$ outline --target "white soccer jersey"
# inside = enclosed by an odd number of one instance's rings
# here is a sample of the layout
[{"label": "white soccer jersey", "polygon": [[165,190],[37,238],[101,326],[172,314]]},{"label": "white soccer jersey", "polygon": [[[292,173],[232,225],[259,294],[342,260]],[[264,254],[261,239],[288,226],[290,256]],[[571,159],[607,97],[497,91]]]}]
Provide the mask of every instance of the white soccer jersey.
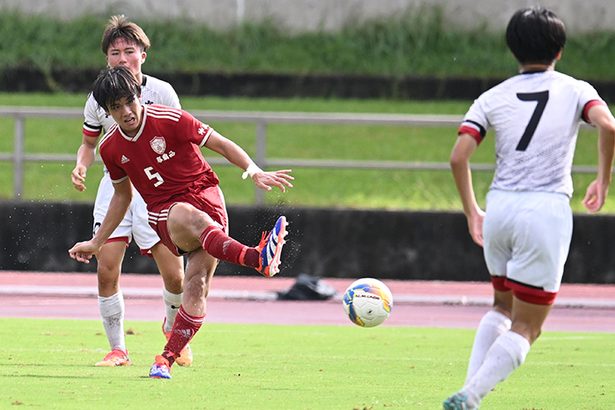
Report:
[{"label": "white soccer jersey", "polygon": [[[143,75],[141,98],[142,104],[160,104],[180,109],[181,108],[178,96],[172,86],[168,83],[154,77]],[[106,132],[114,122],[113,118],[104,111],[98,104],[90,92],[84,110],[84,115],[83,134],[90,137],[98,137],[104,131]]]},{"label": "white soccer jersey", "polygon": [[485,136],[487,129],[493,127],[495,134],[496,169],[491,188],[512,191],[530,191],[562,193],[570,197],[573,191],[571,173],[572,164],[580,120],[588,121],[586,115],[589,108],[595,104],[605,104],[593,87],[589,84],[553,70],[520,74],[503,82],[482,94],[469,109],[459,129],[459,133],[466,133],[472,135],[479,143]]}]

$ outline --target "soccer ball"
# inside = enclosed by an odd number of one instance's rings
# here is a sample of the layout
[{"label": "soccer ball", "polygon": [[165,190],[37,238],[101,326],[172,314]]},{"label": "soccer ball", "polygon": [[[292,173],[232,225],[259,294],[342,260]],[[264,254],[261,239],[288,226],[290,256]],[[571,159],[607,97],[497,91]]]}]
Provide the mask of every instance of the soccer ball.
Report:
[{"label": "soccer ball", "polygon": [[380,325],[389,317],[393,303],[393,297],[388,287],[379,280],[371,278],[361,278],[352,283],[346,290],[343,297],[343,306],[346,313],[350,320],[358,326],[367,327],[372,327]]}]

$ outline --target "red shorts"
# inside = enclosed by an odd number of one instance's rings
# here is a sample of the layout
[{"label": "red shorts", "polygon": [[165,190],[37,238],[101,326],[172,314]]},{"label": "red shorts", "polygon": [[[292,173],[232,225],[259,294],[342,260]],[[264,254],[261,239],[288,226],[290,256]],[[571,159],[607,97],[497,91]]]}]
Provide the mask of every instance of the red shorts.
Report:
[{"label": "red shorts", "polygon": [[206,188],[196,192],[188,192],[180,195],[174,196],[167,202],[150,207],[148,204],[148,217],[149,223],[156,232],[160,238],[162,243],[170,249],[175,255],[179,256],[187,252],[178,248],[172,241],[167,228],[167,220],[169,211],[176,203],[187,203],[206,213],[228,234],[228,216],[225,204],[224,197],[218,185]]},{"label": "red shorts", "polygon": [[554,302],[558,292],[549,292],[542,289],[523,284],[509,279],[505,277],[497,276],[491,276],[492,285],[495,290],[503,292],[512,291],[514,296],[523,301],[529,303],[541,305],[552,305]]}]

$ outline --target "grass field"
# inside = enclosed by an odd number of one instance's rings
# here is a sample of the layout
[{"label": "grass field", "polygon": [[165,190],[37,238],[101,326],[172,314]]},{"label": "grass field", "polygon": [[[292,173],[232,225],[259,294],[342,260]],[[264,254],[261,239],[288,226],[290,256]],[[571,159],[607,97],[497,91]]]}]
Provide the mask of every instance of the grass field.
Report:
[{"label": "grass field", "polygon": [[[299,206],[347,207],[426,210],[456,210],[460,208],[450,171],[408,171],[312,169],[294,167],[296,187],[284,195],[268,193],[265,200],[270,204],[281,203]],[[427,128],[336,125],[273,124],[268,129],[267,156],[271,158],[380,160],[430,162],[447,162],[456,134],[455,127]],[[330,112],[347,112],[445,114],[463,115],[470,102],[424,102],[375,100],[261,99],[184,98],[181,103],[187,109]],[[101,172],[100,163],[90,170],[87,182],[89,189],[84,193],[75,192],[68,177],[74,165],[73,161],[66,163],[28,163],[26,167],[24,199],[45,201],[93,201]],[[33,119],[26,122],[26,152],[31,153],[75,153],[81,141],[81,119]],[[20,105],[82,107],[84,96],[72,94],[0,94],[0,106]],[[217,166],[216,171],[229,204],[251,204],[254,198],[251,184],[241,180],[238,168]],[[246,148],[247,152],[254,153],[255,129],[254,124],[232,123],[211,123],[214,127]],[[575,165],[595,165],[596,149],[596,134],[583,129],[579,139]],[[11,163],[0,161],[0,199],[13,197],[13,172]],[[13,121],[2,119],[0,126],[0,152],[13,151]],[[580,200],[589,181],[594,177],[590,174],[577,174],[574,178],[577,190],[571,204],[576,212],[583,212]],[[488,137],[472,159],[476,163],[493,163],[493,138]],[[476,172],[475,177],[477,195],[482,201],[491,181],[491,172]],[[615,190],[611,190],[611,196],[603,212],[615,213]]]},{"label": "grass field", "polygon": [[[126,368],[96,368],[91,365],[106,353],[107,342],[99,322],[87,320],[0,319],[0,335],[4,345],[0,355],[0,408],[91,409],[338,409],[342,410],[391,409],[437,409],[444,398],[462,383],[473,332],[469,330],[435,329],[383,326],[369,330],[352,326],[295,326],[206,324],[192,342],[196,362],[189,368],[174,367],[172,380],[151,380],[146,376],[154,355],[159,353],[164,341],[158,323],[127,321],[128,345],[134,365]],[[524,365],[484,400],[484,409],[594,410],[615,408],[615,363],[603,355],[615,351],[615,339],[612,334],[548,332],[535,344]]]}]

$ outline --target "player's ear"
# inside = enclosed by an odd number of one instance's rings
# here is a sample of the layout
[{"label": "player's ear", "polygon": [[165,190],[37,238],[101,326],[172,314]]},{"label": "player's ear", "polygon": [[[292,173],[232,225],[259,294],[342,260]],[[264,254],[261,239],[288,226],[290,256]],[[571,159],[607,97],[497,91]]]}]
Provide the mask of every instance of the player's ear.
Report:
[{"label": "player's ear", "polygon": [[563,49],[561,49],[557,54],[555,58],[556,61],[559,61],[562,57],[563,53]]},{"label": "player's ear", "polygon": [[147,55],[148,54],[144,51],[142,51],[141,54],[141,64],[142,64],[146,61]]}]

